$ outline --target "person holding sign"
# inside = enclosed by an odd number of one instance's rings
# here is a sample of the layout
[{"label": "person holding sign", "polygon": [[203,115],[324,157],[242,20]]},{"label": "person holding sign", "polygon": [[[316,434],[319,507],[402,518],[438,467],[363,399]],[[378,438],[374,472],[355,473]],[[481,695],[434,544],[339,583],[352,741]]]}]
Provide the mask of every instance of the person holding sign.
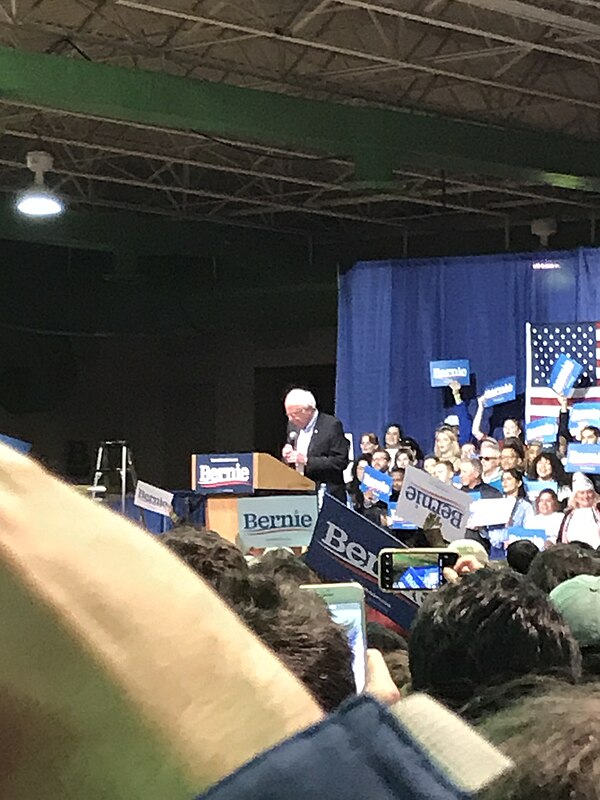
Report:
[{"label": "person holding sign", "polygon": [[597,493],[591,480],[580,471],[573,475],[572,487],[573,493],[569,501],[569,510],[566,512],[556,541],[561,543],[580,542],[587,544],[596,549],[600,546],[600,497]]},{"label": "person holding sign", "polygon": [[535,515],[526,521],[523,527],[533,530],[544,530],[546,533],[546,545],[556,543],[560,527],[563,521],[563,514],[560,510],[560,502],[556,493],[551,489],[543,489],[535,500]]},{"label": "person holding sign", "polygon": [[508,528],[515,527],[520,528],[525,527],[526,522],[534,516],[534,511],[532,506],[526,498],[524,486],[524,474],[519,470],[512,468],[503,472],[502,479],[503,497],[515,499],[515,503],[506,527],[489,528],[489,538],[491,546],[490,555],[491,559],[505,558],[505,548],[508,538]]}]

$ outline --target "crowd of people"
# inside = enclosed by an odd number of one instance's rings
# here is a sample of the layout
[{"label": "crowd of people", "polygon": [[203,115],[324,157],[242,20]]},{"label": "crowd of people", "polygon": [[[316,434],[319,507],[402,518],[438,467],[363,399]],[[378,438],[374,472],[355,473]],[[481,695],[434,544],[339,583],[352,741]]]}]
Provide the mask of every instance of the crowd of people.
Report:
[{"label": "crowd of people", "polygon": [[[520,421],[511,418],[504,420],[501,436],[495,438],[483,432],[485,411],[482,400],[472,421],[460,396],[460,385],[452,384],[456,404],[453,412],[435,429],[431,453],[426,451],[396,423],[388,425],[381,438],[374,432],[364,432],[358,441],[359,451],[345,471],[348,503],[356,511],[382,527],[390,527],[391,519],[387,506],[372,490],[361,491],[365,468],[369,466],[390,476],[393,482],[391,501],[396,501],[401,490],[406,466],[418,467],[445,483],[451,484],[482,499],[513,498],[515,503],[506,525],[469,529],[467,537],[479,540],[494,557],[504,557],[509,540],[509,527],[543,532],[546,547],[561,542],[584,542],[595,548],[600,547],[600,497],[598,476],[565,472],[567,446],[573,438],[569,430],[569,411],[567,399],[562,397],[557,439],[553,444],[524,440],[523,426]],[[579,441],[586,444],[599,444],[600,431],[595,425],[583,425],[578,434]],[[423,533],[396,531],[397,537],[410,546],[427,546],[427,540]]]}]

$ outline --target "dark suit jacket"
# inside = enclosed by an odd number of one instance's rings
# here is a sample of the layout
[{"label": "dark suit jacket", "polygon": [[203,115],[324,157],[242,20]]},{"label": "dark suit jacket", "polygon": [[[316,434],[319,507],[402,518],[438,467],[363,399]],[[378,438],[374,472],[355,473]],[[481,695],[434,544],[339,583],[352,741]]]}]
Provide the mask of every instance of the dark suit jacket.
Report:
[{"label": "dark suit jacket", "polygon": [[[346,495],[343,477],[343,472],[348,463],[348,457],[349,443],[344,434],[341,422],[333,416],[319,412],[308,449],[305,476],[312,480],[317,484],[326,483],[327,492],[342,502],[346,503]],[[299,430],[294,426],[288,424],[288,442],[290,432]]]}]

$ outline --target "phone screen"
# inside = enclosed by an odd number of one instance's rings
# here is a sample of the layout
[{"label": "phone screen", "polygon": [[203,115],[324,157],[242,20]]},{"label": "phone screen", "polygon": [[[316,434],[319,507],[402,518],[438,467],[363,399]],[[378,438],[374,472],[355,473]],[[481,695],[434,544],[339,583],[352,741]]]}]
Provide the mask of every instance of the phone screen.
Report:
[{"label": "phone screen", "polygon": [[329,611],[334,621],[343,626],[346,631],[351,649],[353,661],[353,671],[356,685],[357,693],[363,692],[365,686],[366,678],[366,633],[363,628],[363,617],[361,604],[357,602],[345,602],[328,604]]},{"label": "phone screen", "polygon": [[411,590],[436,590],[445,582],[443,568],[455,565],[458,558],[458,554],[451,552],[414,553],[409,550],[382,554],[382,588],[394,591]]}]

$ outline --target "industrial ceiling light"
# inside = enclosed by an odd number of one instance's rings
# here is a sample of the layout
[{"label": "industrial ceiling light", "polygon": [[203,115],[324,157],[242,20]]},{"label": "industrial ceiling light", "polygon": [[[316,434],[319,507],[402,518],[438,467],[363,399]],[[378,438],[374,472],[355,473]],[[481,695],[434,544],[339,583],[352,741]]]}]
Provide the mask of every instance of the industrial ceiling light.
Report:
[{"label": "industrial ceiling light", "polygon": [[64,204],[60,197],[47,188],[44,182],[44,174],[53,168],[53,157],[45,151],[29,151],[27,155],[27,166],[34,174],[34,181],[33,186],[18,195],[16,207],[19,212],[25,215],[33,217],[46,217],[55,216],[64,212]]}]

